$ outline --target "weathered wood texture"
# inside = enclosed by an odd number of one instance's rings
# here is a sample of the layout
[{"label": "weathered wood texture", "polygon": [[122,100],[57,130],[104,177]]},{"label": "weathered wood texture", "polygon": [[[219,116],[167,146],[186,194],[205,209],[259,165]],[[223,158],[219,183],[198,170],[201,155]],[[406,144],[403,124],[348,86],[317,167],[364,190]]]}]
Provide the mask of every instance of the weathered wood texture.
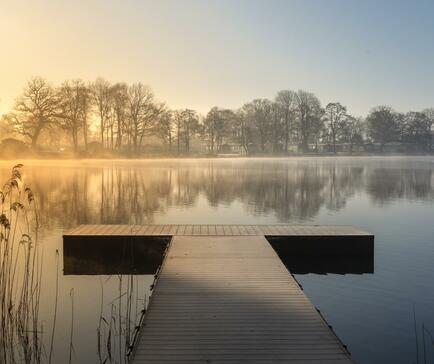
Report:
[{"label": "weathered wood texture", "polygon": [[65,234],[64,236],[307,236],[312,237],[317,236],[326,237],[324,236],[335,237],[344,236],[355,237],[367,237],[372,236],[372,234],[350,225],[337,225],[333,226],[317,225],[174,225],[80,225]]},{"label": "weathered wood texture", "polygon": [[[252,230],[234,228],[220,229],[221,225],[207,225],[207,236],[174,236],[160,272],[132,357],[132,363],[164,364],[177,363],[264,363],[341,364],[352,363],[351,358],[336,336],[304,294],[267,241],[263,236],[242,236],[249,235],[288,234],[288,230],[305,235],[308,230],[311,234],[324,233],[331,234],[354,233],[354,228],[329,227],[325,228],[272,226],[265,232],[261,226],[251,226]],[[215,236],[214,227],[229,236]],[[84,236],[96,230],[84,230]],[[155,228],[148,228],[153,231],[160,231]]]}]

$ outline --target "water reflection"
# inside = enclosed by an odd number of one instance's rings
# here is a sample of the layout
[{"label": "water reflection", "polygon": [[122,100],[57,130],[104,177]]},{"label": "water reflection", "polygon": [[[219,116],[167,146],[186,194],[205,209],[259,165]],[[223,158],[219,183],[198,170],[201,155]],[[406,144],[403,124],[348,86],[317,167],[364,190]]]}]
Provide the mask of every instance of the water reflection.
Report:
[{"label": "water reflection", "polygon": [[127,237],[117,236],[95,237],[73,237],[64,237],[63,250],[64,275],[154,275],[161,264],[165,250],[170,238],[150,237]]},{"label": "water reflection", "polygon": [[[164,254],[171,237],[109,236],[65,236],[63,240],[63,251],[64,275],[134,275],[143,274],[154,275],[162,263]],[[294,274],[305,274],[309,273],[326,274],[330,273],[341,274],[361,274],[374,272],[374,241],[372,237],[331,238],[323,237],[274,237],[268,236],[267,239],[289,271]]]},{"label": "water reflection", "polygon": [[[356,161],[348,162],[336,160],[294,162],[282,160],[231,161],[202,160],[193,162],[159,161],[116,163],[101,162],[79,166],[71,162],[65,166],[27,166],[25,170],[27,179],[38,197],[43,220],[49,226],[71,227],[81,223],[145,224],[154,222],[156,214],[164,215],[171,208],[190,208],[196,206],[200,198],[205,198],[208,209],[240,203],[248,214],[255,216],[274,214],[279,222],[294,220],[302,221],[314,218],[322,208],[332,211],[343,209],[348,201],[357,193],[365,192],[373,203],[383,205],[397,199],[408,199],[432,202],[434,196],[432,163],[428,160],[417,168],[409,163],[392,161],[386,164],[376,161]],[[0,169],[1,174],[6,169]]]},{"label": "water reflection", "polygon": [[374,241],[373,237],[324,237],[318,236],[292,237],[288,236],[284,237],[272,237],[268,236],[267,239],[286,267],[293,274],[306,274],[310,273],[321,274],[357,274],[374,273]]},{"label": "water reflection", "polygon": [[433,197],[433,173],[432,169],[402,169],[380,168],[376,168],[369,172],[366,181],[366,190],[371,198],[377,203],[381,205],[386,204],[392,200],[397,199],[417,200],[426,201],[432,201]]},{"label": "water reflection", "polygon": [[[423,324],[434,333],[434,296],[431,283],[434,279],[433,258],[433,176],[434,164],[431,156],[413,158],[261,159],[110,161],[26,161],[23,171],[26,182],[35,193],[40,210],[40,220],[43,224],[39,234],[44,246],[43,284],[40,308],[46,331],[43,337],[48,348],[57,285],[56,250],[73,260],[64,262],[65,275],[60,274],[54,363],[68,363],[72,304],[69,292],[74,289],[74,363],[98,363],[96,330],[99,326],[102,308],[104,317],[110,317],[123,279],[122,292],[127,288],[128,275],[110,275],[107,264],[113,265],[113,254],[106,259],[90,249],[85,259],[80,258],[80,247],[63,251],[62,231],[82,223],[134,224],[149,223],[259,224],[264,223],[354,224],[376,234],[375,267],[372,258],[352,260],[349,256],[344,260],[329,257],[320,261],[309,258],[309,266],[289,255],[282,258],[293,273],[369,273],[375,268],[375,274],[305,274],[297,276],[311,301],[321,309],[340,337],[349,347],[356,361],[362,363],[415,363],[414,326],[413,309],[417,312],[418,328]],[[144,307],[154,275],[134,275],[136,293],[140,299],[135,306]],[[9,177],[12,162],[0,162],[0,178],[4,181]],[[117,272],[123,272],[125,265],[117,265]]]}]

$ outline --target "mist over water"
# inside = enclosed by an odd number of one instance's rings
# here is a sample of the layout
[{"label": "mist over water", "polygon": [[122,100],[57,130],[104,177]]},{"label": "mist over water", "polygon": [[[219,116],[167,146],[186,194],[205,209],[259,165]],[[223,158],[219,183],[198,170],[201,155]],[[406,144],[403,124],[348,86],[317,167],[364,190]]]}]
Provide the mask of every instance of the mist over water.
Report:
[{"label": "mist over water", "polygon": [[[375,261],[373,274],[320,275],[310,274],[296,275],[307,295],[320,310],[359,363],[416,363],[416,351],[413,312],[415,312],[420,346],[422,335],[422,324],[434,334],[434,241],[434,213],[434,159],[430,157],[380,158],[347,158],[208,159],[41,161],[27,161],[23,170],[25,183],[33,188],[37,201],[42,225],[41,238],[44,248],[42,314],[47,330],[51,327],[56,248],[63,255],[62,232],[79,224],[202,224],[255,224],[278,223],[301,224],[354,224],[375,234]],[[65,275],[61,273],[59,280],[59,306],[55,362],[63,363],[68,352],[71,308],[70,291],[74,288],[74,333],[75,362],[92,363],[97,362],[96,330],[100,313],[100,296],[104,295],[104,310],[116,298],[118,283],[116,276]],[[136,280],[143,296],[149,294],[148,288],[152,281],[152,275],[139,275]],[[0,162],[0,180],[5,181],[9,175],[12,162]],[[434,347],[426,340],[426,352],[429,360],[434,360]]]}]

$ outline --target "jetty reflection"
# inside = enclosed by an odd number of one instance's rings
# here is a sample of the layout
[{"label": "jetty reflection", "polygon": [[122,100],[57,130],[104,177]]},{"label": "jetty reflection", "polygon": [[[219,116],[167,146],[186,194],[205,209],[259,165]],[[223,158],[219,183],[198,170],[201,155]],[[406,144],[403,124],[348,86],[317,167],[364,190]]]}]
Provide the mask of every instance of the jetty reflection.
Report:
[{"label": "jetty reflection", "polygon": [[[69,237],[64,240],[64,275],[132,275],[155,274],[162,263],[163,257],[171,237],[141,236],[137,237],[113,236],[87,236],[83,237]],[[367,242],[365,236],[358,241],[353,236],[350,242],[343,238],[316,238],[267,237],[267,239],[286,267],[292,274],[306,274],[310,273],[323,274],[357,274],[374,273],[374,245]]]},{"label": "jetty reflection", "polygon": [[71,238],[64,241],[63,249],[64,269],[64,275],[150,275],[155,274],[162,261],[164,253],[170,238],[158,237],[127,237],[108,236],[104,237],[89,237]]}]

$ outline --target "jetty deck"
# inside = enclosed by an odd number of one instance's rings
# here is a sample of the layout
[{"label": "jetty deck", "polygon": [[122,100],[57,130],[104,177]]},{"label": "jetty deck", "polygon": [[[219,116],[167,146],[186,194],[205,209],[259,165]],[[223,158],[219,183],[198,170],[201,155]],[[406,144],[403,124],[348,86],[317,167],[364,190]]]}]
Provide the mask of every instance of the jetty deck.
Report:
[{"label": "jetty deck", "polygon": [[63,235],[68,237],[81,236],[198,236],[264,236],[321,237],[347,237],[351,238],[362,237],[372,237],[372,234],[356,227],[348,225],[285,225],[281,224],[271,225],[209,225],[202,224],[198,225],[171,224],[165,225],[80,225]]},{"label": "jetty deck", "polygon": [[176,363],[261,363],[340,364],[353,363],[350,354],[307,297],[282,262],[266,238],[280,236],[327,238],[343,238],[348,245],[353,238],[360,242],[361,237],[369,247],[373,241],[373,235],[352,226],[222,225],[152,225],[146,226],[94,225],[77,227],[64,237],[73,238],[100,236],[170,236],[171,240],[154,288],[146,314],[131,356],[131,363],[163,364]]}]

